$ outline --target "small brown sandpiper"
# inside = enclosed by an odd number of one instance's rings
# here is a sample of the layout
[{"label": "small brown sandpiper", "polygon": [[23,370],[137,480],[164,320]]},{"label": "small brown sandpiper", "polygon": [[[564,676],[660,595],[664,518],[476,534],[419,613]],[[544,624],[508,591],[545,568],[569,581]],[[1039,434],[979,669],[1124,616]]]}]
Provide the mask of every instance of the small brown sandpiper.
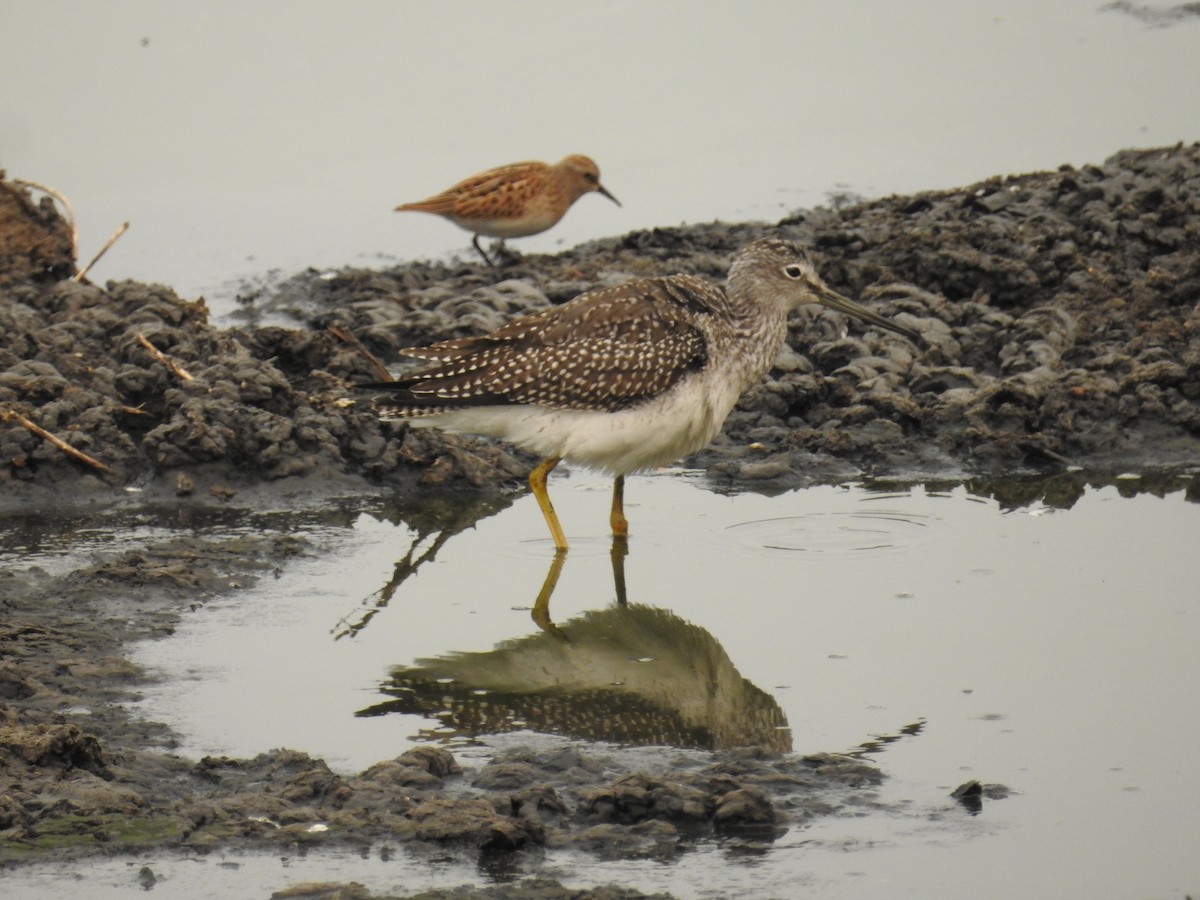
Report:
[{"label": "small brown sandpiper", "polygon": [[501,249],[505,238],[523,237],[541,233],[557,223],[577,199],[587,193],[598,192],[619,205],[619,201],[600,184],[598,166],[590,158],[580,155],[570,155],[553,165],[542,162],[520,162],[487,170],[462,181],[447,190],[423,200],[397,206],[395,211],[418,211],[439,215],[473,234],[472,244],[490,267],[496,265],[479,244],[479,235],[500,238]]}]

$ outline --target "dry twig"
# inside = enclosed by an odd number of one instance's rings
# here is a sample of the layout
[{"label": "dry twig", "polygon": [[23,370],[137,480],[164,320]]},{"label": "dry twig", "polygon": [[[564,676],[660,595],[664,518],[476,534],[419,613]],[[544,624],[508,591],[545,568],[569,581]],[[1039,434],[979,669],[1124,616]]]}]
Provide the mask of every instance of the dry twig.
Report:
[{"label": "dry twig", "polygon": [[138,333],[135,337],[157,361],[182,380],[193,380],[193,376],[184,368],[171,360],[156,347],[142,334]]},{"label": "dry twig", "polygon": [[336,325],[327,326],[327,331],[340,340],[351,345],[363,355],[374,370],[379,381],[389,382],[394,380],[391,374],[380,360],[366,348],[358,338],[346,329]]},{"label": "dry twig", "polygon": [[57,448],[71,456],[102,472],[111,472],[110,467],[66,443],[66,442],[34,423],[19,413],[9,410],[0,410],[0,421],[12,420],[36,435],[42,438]]},{"label": "dry twig", "polygon": [[113,233],[101,248],[86,265],[73,276],[72,280],[76,282],[81,282],[88,272],[129,227],[129,222],[125,222]]}]

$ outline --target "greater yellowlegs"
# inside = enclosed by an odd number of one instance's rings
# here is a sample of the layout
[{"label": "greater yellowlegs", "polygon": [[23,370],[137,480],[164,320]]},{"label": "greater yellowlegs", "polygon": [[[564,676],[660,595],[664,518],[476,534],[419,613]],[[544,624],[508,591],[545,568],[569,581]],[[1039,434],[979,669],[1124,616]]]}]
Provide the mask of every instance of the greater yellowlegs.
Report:
[{"label": "greater yellowlegs", "polygon": [[619,205],[619,201],[601,185],[597,164],[585,155],[570,155],[553,165],[542,162],[522,162],[490,169],[465,179],[447,190],[421,201],[400,204],[395,211],[418,211],[439,215],[473,234],[472,244],[490,267],[495,265],[477,241],[480,235],[503,239],[529,236],[543,232],[557,223],[577,199],[587,193],[598,192]]},{"label": "greater yellowlegs", "polygon": [[803,303],[818,303],[917,341],[919,335],[836,293],[821,280],[805,250],[790,242],[763,238],[741,249],[731,266],[725,290],[692,275],[640,279],[583,294],[567,303],[519,318],[487,335],[446,341],[401,352],[434,364],[393,381],[362,386],[388,392],[375,398],[375,406],[382,418],[501,438],[543,457],[528,479],[559,552],[569,547],[547,492],[546,477],[562,459],[615,476],[610,522],[614,537],[625,538],[629,528],[623,509],[624,475],[674,462],[701,449],[717,434],[740,395],[767,372],[786,336],[788,312]]}]

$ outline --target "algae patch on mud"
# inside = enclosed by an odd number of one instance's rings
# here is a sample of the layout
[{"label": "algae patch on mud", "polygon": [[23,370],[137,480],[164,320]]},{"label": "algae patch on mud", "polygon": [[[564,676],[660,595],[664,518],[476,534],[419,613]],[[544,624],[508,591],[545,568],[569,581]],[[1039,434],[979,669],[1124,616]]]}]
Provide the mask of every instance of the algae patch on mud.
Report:
[{"label": "algae patch on mud", "polygon": [[42,819],[19,835],[0,832],[0,861],[18,861],[66,851],[87,851],[120,852],[148,846],[154,847],[169,845],[179,840],[186,830],[178,819],[167,816],[134,816],[119,814],[100,814],[76,813]]}]

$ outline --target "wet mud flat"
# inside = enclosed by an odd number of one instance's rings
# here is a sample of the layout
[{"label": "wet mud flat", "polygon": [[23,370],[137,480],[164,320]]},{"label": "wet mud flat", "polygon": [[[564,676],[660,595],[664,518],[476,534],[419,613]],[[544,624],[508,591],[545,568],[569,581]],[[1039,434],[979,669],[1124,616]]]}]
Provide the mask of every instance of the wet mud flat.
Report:
[{"label": "wet mud flat", "polygon": [[[444,489],[501,495],[519,489],[531,461],[509,447],[376,421],[351,386],[378,377],[371,356],[397,367],[400,347],[479,333],[527,311],[627,277],[689,272],[720,281],[736,249],[759,236],[778,235],[810,244],[830,285],[921,333],[922,345],[851,326],[829,312],[800,312],[774,371],[742,400],[714,445],[690,461],[718,486],[775,491],[827,479],[876,475],[963,477],[980,474],[1196,467],[1200,450],[1200,145],[1121,152],[1102,165],[986,180],[966,188],[802,211],[778,223],[716,224],[633,233],[548,257],[524,257],[495,273],[476,261],[304,274],[246,291],[235,324],[218,325],[201,299],[179,298],[168,287],[126,281],[102,286],[68,280],[75,268],[54,212],[0,181],[0,510],[18,518],[33,509],[98,509],[164,502],[187,508],[305,509],[335,496]],[[194,604],[229,594],[317,549],[282,530],[220,538],[185,535],[73,562],[65,572],[15,567],[0,574],[0,863],[168,848],[192,851],[445,843],[501,854],[570,846],[601,855],[667,856],[711,835],[754,842],[839,809],[872,806],[882,772],[852,757],[754,748],[705,754],[646,750],[637,765],[599,745],[507,750],[482,765],[426,745],[350,776],[296,749],[268,750],[254,759],[186,759],[173,754],[169,730],[131,715],[125,706],[147,677],[123,657],[127,642],[170,631]],[[514,896],[587,896],[544,884],[511,887]]]}]

